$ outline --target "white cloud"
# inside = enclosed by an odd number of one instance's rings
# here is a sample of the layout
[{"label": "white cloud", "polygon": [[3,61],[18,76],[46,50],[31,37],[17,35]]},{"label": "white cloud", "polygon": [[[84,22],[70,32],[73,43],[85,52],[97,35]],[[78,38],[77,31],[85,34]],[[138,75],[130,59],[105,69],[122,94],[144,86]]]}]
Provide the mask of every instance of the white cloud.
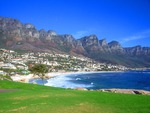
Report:
[{"label": "white cloud", "polygon": [[126,43],[132,41],[143,39],[148,38],[150,37],[150,30],[146,30],[142,32],[140,32],[138,33],[128,37],[123,38],[121,42],[122,43]]}]

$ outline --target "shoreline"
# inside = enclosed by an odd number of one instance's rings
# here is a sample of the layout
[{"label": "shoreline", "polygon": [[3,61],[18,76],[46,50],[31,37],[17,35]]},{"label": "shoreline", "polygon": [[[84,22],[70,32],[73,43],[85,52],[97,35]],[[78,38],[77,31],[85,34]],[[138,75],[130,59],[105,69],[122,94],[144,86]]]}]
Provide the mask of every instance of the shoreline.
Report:
[{"label": "shoreline", "polygon": [[[122,72],[126,72],[124,71],[92,71],[90,72],[84,71],[82,72],[53,72],[47,73],[45,74],[45,78],[48,79],[59,76],[73,75],[76,74],[85,74],[100,73],[111,73],[111,72],[115,73]],[[29,83],[29,80],[34,79],[40,78],[38,77],[40,76],[31,74],[27,75],[20,75],[16,74],[18,75],[11,76],[11,78],[13,81],[20,82]]]},{"label": "shoreline", "polygon": [[[90,91],[94,91],[107,92],[116,93],[129,94],[133,94],[146,95],[150,95],[150,91],[146,90],[130,89],[121,89],[117,88],[105,89],[99,89],[95,90],[89,89],[89,90],[85,88],[81,87],[78,87],[71,90],[77,90]],[[48,73],[44,76],[46,76],[45,79],[49,79],[59,76],[64,76],[78,74],[85,74],[100,73],[111,73],[126,72],[124,71],[98,71],[94,72],[94,71],[92,72],[54,72]],[[11,76],[12,80],[16,82],[30,83],[29,82],[29,80],[34,79],[40,78],[36,75],[36,76],[32,74],[28,74],[30,75],[19,75]],[[70,88],[63,88],[66,89],[72,89]],[[53,87],[52,85],[51,87]]]}]

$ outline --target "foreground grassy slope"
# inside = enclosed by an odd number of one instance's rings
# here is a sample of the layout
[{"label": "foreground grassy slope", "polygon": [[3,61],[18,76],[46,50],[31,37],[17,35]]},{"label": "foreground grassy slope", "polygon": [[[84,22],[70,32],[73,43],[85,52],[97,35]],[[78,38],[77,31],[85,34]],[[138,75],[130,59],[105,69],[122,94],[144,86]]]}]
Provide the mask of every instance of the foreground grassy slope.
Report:
[{"label": "foreground grassy slope", "polygon": [[58,88],[54,88],[50,87],[36,85],[21,83],[5,81],[0,81],[0,89],[17,89],[16,91],[12,92],[6,92],[0,93],[0,113],[11,113],[15,112],[20,113],[150,113],[150,96],[122,94],[108,93],[99,92],[95,91],[84,91],[70,90]]}]

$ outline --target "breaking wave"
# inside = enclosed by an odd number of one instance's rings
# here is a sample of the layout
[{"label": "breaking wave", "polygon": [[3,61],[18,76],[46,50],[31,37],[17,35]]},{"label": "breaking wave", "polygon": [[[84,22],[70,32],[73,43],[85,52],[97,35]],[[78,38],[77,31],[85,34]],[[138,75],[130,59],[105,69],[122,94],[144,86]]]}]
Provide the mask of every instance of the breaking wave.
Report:
[{"label": "breaking wave", "polygon": [[[57,87],[66,88],[71,88],[72,89],[81,87],[82,88],[86,88],[93,87],[93,84],[89,84],[75,83],[71,81],[75,81],[74,80],[73,78],[69,77],[74,75],[72,75],[64,75],[62,76],[58,76],[47,80],[47,83],[44,85],[49,86]],[[80,80],[82,80],[78,78],[76,79],[75,80]],[[75,76],[76,76],[75,74],[74,77]]]},{"label": "breaking wave", "polygon": [[[103,89],[117,88],[122,89],[136,89],[149,90],[150,92],[150,81],[149,83],[150,77],[150,71],[130,71],[132,72],[128,71],[130,72],[116,72],[104,73],[106,72],[100,73],[91,73],[79,74],[61,75],[55,77],[50,79],[44,80],[44,85],[49,86],[65,88],[70,88],[72,89],[79,88],[94,89],[92,90]],[[41,84],[43,83],[41,79],[34,79],[30,81],[30,83],[34,83]]]}]

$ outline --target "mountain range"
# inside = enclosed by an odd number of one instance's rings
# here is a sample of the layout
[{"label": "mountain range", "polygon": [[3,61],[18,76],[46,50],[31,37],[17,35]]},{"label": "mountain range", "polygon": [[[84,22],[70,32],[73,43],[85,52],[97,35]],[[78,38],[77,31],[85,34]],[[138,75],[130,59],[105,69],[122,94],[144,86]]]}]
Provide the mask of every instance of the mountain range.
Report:
[{"label": "mountain range", "polygon": [[43,29],[39,30],[36,29],[34,25],[28,23],[26,24],[21,23],[19,20],[11,18],[0,17],[0,47],[3,48],[11,49],[19,51],[28,51],[37,52],[37,51],[41,52],[60,53],[79,55],[83,55],[87,57],[91,58],[99,62],[103,62],[107,63],[123,65],[129,67],[150,67],[150,47],[142,47],[139,45],[132,47],[125,47],[127,48],[122,47],[120,43],[116,41],[107,42],[105,38],[100,40],[97,36],[93,34],[89,36],[82,37],[79,39],[75,39],[72,35],[68,34],[61,35],[52,30],[47,31]]}]

